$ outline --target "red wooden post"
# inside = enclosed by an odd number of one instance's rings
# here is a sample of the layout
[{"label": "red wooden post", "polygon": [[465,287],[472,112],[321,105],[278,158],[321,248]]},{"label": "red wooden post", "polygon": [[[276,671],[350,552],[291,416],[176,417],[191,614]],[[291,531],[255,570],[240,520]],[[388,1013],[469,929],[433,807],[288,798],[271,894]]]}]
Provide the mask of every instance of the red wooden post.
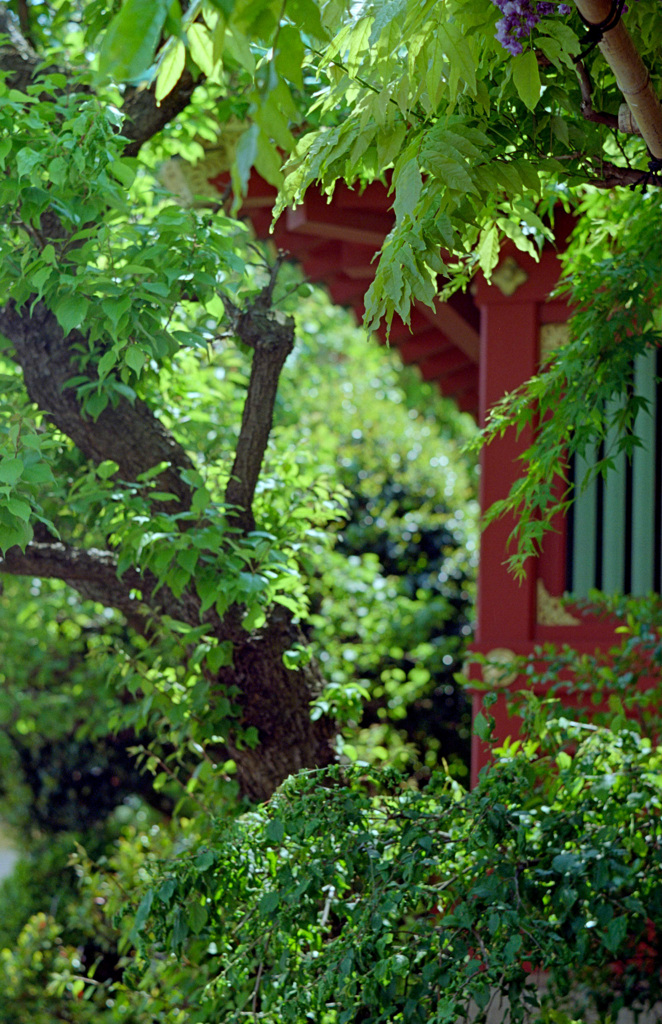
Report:
[{"label": "red wooden post", "polygon": [[[555,252],[544,252],[539,263],[522,254],[506,248],[491,285],[481,277],[477,283],[475,299],[481,313],[481,341],[479,371],[479,396],[480,422],[484,424],[490,408],[507,393],[520,385],[537,371],[540,358],[540,330],[543,306],[559,275],[560,268]],[[474,649],[486,655],[528,654],[535,637],[537,601],[537,565],[529,563],[525,580],[519,583],[507,569],[508,539],[514,525],[513,517],[506,517],[491,524],[482,534],[480,552],[476,635]],[[517,438],[515,430],[511,430],[483,450],[481,460],[480,506],[484,511],[495,501],[505,497],[524,470],[517,458],[532,440],[532,428],[525,428]],[[495,735],[500,739],[517,732],[517,725],[507,717],[504,696],[489,710],[496,720]],[[472,785],[487,759],[487,750],[475,734],[472,738]],[[482,695],[477,692],[473,698],[473,716],[482,708]]]}]

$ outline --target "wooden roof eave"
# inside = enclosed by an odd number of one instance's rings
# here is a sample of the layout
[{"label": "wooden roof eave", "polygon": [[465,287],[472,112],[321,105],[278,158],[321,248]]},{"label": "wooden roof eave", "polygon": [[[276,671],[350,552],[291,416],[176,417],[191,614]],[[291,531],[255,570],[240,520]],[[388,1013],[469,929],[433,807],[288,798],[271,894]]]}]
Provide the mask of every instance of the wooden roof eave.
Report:
[{"label": "wooden roof eave", "polygon": [[[375,274],[375,258],[394,222],[388,190],[381,181],[373,183],[360,192],[339,184],[330,201],[320,193],[310,189],[303,204],[285,212],[270,233],[276,190],[253,174],[242,210],[251,222],[258,238],[269,237],[301,264],[309,280],[324,284],[336,303],[352,308],[359,322],[365,313],[364,296]],[[456,399],[462,408],[476,415],[479,347],[479,315],[471,296],[455,296],[448,302],[438,302],[433,309],[419,302],[413,307],[410,324],[406,325],[396,316],[391,326],[388,341],[401,349],[404,362],[418,364],[425,379],[435,382],[446,396]],[[376,331],[382,342],[386,340],[385,328]],[[446,360],[431,361],[431,357],[443,354]]]}]

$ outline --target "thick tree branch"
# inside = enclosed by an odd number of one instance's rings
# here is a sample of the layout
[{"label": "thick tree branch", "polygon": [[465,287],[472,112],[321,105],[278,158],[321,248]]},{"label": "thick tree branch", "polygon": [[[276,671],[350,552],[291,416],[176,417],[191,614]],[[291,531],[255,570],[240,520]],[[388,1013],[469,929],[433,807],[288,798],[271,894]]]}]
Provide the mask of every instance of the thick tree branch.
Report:
[{"label": "thick tree branch", "polygon": [[[121,130],[123,136],[129,140],[124,152],[128,156],[135,156],[143,144],[155,135],[187,106],[197,85],[203,80],[202,75],[195,78],[185,69],[180,79],[168,96],[158,106],[155,97],[155,83],[148,89],[127,87],[122,108],[126,118]],[[23,34],[16,20],[4,5],[0,3],[0,33],[9,36],[9,43],[0,48],[0,69],[9,72],[9,85],[22,91],[32,82],[41,60]],[[54,69],[66,73],[66,69]]]},{"label": "thick tree branch", "polygon": [[9,83],[11,87],[24,91],[25,87],[31,83],[40,58],[23,34],[16,20],[7,9],[5,3],[0,3],[0,34],[7,36],[9,41],[0,46],[0,69],[9,73]]},{"label": "thick tree branch", "polygon": [[29,544],[24,552],[18,547],[12,547],[0,561],[0,571],[14,575],[63,580],[79,592],[83,598],[99,602],[108,607],[113,607],[123,613],[130,624],[140,632],[145,632],[145,613],[138,598],[131,596],[131,590],[142,589],[146,583],[135,570],[129,569],[120,580],[117,576],[115,557],[109,552],[96,549],[80,550],[58,542]]},{"label": "thick tree branch", "polygon": [[[234,665],[221,669],[214,686],[220,696],[239,685],[243,727],[255,727],[260,737],[259,748],[237,747],[230,736],[227,740],[227,750],[236,762],[242,794],[257,802],[268,799],[277,785],[289,774],[301,768],[329,764],[335,759],[333,741],[337,726],[328,715],[311,722],[310,701],[323,689],[324,681],[314,660],[298,670],[286,669],[281,654],[297,642],[305,642],[290,613],[276,605],[263,629],[250,635],[243,631],[234,615],[226,616],[222,623],[212,610],[204,616],[214,636],[235,641]],[[14,546],[0,562],[0,571],[14,575],[61,579],[78,591],[82,597],[119,610],[138,633],[150,635],[153,615],[167,614],[194,627],[200,624],[197,598],[185,594],[177,600],[165,587],[153,593],[155,581],[151,574],[129,569],[118,580],[114,554],[98,549],[80,550],[57,542],[29,544],[24,552]],[[139,591],[141,596],[132,596],[132,592]]]},{"label": "thick tree branch", "polygon": [[0,311],[0,330],[14,345],[17,362],[21,365],[29,396],[76,445],[85,455],[97,463],[109,459],[118,463],[120,477],[132,482],[142,473],[161,462],[167,461],[170,465],[158,478],[159,488],[175,495],[175,501],[161,505],[166,511],[181,511],[190,507],[191,495],[190,488],[181,478],[181,470],[193,468],[186,453],[154,415],[145,403],[137,400],[133,405],[122,397],[114,408],[107,407],[95,421],[83,416],[74,389],[65,387],[67,381],[78,372],[72,360],[72,345],[84,343],[84,336],[76,330],[65,338],[54,314],[38,301],[30,313],[27,305],[18,310],[12,301]]},{"label": "thick tree branch", "polygon": [[[622,19],[618,19],[599,36],[599,48],[615,76],[619,87],[652,156],[657,159],[662,158],[662,105],[653,87],[648,69],[637,51]],[[600,27],[609,17],[613,8],[609,0],[574,0],[582,17],[587,24]]]},{"label": "thick tree branch", "polygon": [[255,727],[258,731],[260,742],[256,748],[236,749],[230,737],[228,749],[237,766],[237,776],[243,794],[258,802],[266,800],[284,777],[307,766],[324,766],[335,761],[334,738],[337,731],[337,725],[328,714],[311,722],[310,701],[321,692],[325,684],[318,664],[313,660],[296,671],[285,668],[281,653],[297,643],[305,643],[305,639],[285,608],[275,605],[264,629],[252,635],[241,651],[236,653],[233,668],[221,669],[218,680],[224,688],[239,685],[241,692],[243,724]]},{"label": "thick tree branch", "polygon": [[[220,670],[212,692],[210,715],[214,715],[214,694],[240,691],[241,727],[257,729],[261,746],[255,751],[228,738],[228,748],[236,762],[242,793],[256,800],[267,799],[284,777],[301,767],[326,764],[333,760],[334,723],[326,716],[312,722],[309,704],[324,683],[314,661],[294,671],[283,664],[283,652],[302,639],[289,611],[276,604],[262,629],[248,634],[241,625],[242,609],[232,606],[221,621],[212,607],[202,618],[215,638],[233,640],[233,664]],[[65,337],[53,313],[40,302],[18,308],[11,302],[0,308],[0,330],[12,343],[30,397],[85,456],[97,462],[111,459],[118,463],[120,477],[130,481],[162,461],[170,464],[158,479],[159,489],[174,494],[173,502],[158,505],[165,512],[190,508],[191,492],[180,475],[192,462],[143,401],[132,404],[123,398],[93,421],[82,414],[75,390],[64,385],[78,373],[73,346],[85,345],[85,334],[75,330]],[[0,572],[64,580],[84,597],[117,608],[137,631],[149,634],[165,614],[196,627],[200,625],[200,602],[193,586],[178,599],[151,574],[131,567],[118,580],[114,555],[107,551],[74,549],[46,538],[45,543],[30,543],[25,552],[13,547],[0,562]],[[252,502],[272,423],[273,408],[280,372],[293,343],[293,323],[270,309],[277,265],[269,285],[254,305],[243,313],[232,306],[233,325],[240,339],[254,348],[254,359],[233,470],[225,499],[238,508],[237,522],[244,531],[254,526]],[[125,90],[123,135],[129,140],[123,151],[132,156],[188,104],[197,82],[185,71],[171,95],[157,108],[153,90]],[[40,59],[22,37],[17,23],[0,3],[0,31],[10,34],[10,41],[0,48],[0,71],[6,70],[10,85],[23,90],[32,81]],[[59,221],[49,214],[47,231],[52,238],[67,237]]]},{"label": "thick tree branch", "polygon": [[135,156],[143,144],[159,132],[187,106],[196,87],[202,81],[202,77],[194,78],[186,69],[171,93],[161,101],[161,105],[157,106],[154,93],[155,84],[148,89],[138,90],[133,88],[127,89],[122,109],[127,119],[121,129],[123,136],[130,140],[123,153],[128,156]]},{"label": "thick tree branch", "polygon": [[201,619],[198,597],[185,593],[177,599],[167,588],[157,589],[157,581],[152,573],[129,568],[118,578],[116,557],[112,552],[95,548],[80,549],[58,542],[28,544],[24,553],[19,547],[12,547],[0,561],[0,571],[13,575],[63,580],[84,598],[118,609],[137,632],[145,634],[151,630],[150,621],[152,616],[167,615],[194,628],[205,621],[218,639],[234,639],[239,633],[239,627],[231,628],[230,621],[222,623],[212,608]]},{"label": "thick tree branch", "polygon": [[242,422],[230,478],[224,500],[237,509],[235,519],[246,533],[255,528],[252,506],[255,490],[272,426],[274,405],[281,371],[294,343],[294,320],[270,308],[277,274],[285,256],[280,253],[270,273],[270,280],[255,302],[242,312],[227,297],[222,298],[234,332],[243,343],[253,348],[254,352],[248,389],[242,416]]},{"label": "thick tree branch", "polygon": [[584,119],[598,123],[601,123],[613,128],[618,128],[618,116],[594,110],[592,102],[592,84],[590,78],[582,61],[577,61],[575,68],[578,77],[582,99],[580,107]]},{"label": "thick tree branch", "polygon": [[639,169],[620,167],[608,161],[596,160],[594,165],[591,161],[587,165],[587,183],[591,184],[598,188],[610,189],[616,187],[639,185],[647,172]]}]

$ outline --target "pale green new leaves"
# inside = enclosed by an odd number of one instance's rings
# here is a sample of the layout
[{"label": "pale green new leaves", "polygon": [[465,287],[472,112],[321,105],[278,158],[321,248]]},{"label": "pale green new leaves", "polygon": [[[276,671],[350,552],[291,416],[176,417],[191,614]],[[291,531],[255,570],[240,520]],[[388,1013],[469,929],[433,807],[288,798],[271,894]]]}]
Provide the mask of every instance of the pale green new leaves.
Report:
[{"label": "pale green new leaves", "polygon": [[[454,0],[439,3],[396,0],[390,4],[363,3],[355,20],[342,23],[317,65],[330,76],[328,86],[321,91],[316,110],[327,124],[302,137],[286,167],[286,180],[276,213],[302,200],[308,185],[318,182],[329,194],[339,178],[350,184],[384,175],[391,186],[396,224],[383,247],[375,281],[368,293],[366,320],[371,326],[398,313],[407,321],[411,304],[417,299],[433,304],[438,293],[437,274],[444,273],[450,289],[466,284],[477,265],[488,277],[495,266],[504,234],[532,255],[547,231],[538,219],[534,227],[530,219],[543,187],[535,139],[540,129],[528,112],[538,110],[543,86],[536,53],[531,48],[514,61],[494,38],[497,11],[488,0],[470,5]],[[578,44],[573,29],[550,21],[549,60],[562,67]],[[566,124],[553,110],[537,116],[541,127],[554,116],[557,138]]]},{"label": "pale green new leaves", "polygon": [[164,54],[160,63],[155,89],[155,99],[160,103],[172,90],[179,80],[184,69],[186,54],[186,49],[184,43],[181,39],[173,39]]},{"label": "pale green new leaves", "polygon": [[513,80],[519,96],[525,104],[529,110],[533,110],[539,101],[541,92],[541,83],[536,56],[534,50],[528,50],[512,59],[512,72]]},{"label": "pale green new leaves", "polygon": [[168,0],[125,0],[121,10],[111,23],[104,37],[99,56],[99,70],[102,75],[112,74],[118,79],[133,79],[142,74],[151,63],[168,11]]}]

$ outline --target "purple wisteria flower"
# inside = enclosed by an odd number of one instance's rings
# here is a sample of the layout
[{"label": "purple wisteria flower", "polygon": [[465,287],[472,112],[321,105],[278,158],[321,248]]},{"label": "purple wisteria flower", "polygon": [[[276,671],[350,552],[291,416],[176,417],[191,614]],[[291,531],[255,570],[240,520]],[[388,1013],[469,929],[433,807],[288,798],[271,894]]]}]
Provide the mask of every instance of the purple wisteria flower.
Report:
[{"label": "purple wisteria flower", "polygon": [[520,54],[523,49],[521,40],[529,35],[541,17],[557,13],[564,16],[571,12],[571,6],[565,3],[549,2],[542,0],[491,0],[499,9],[503,15],[497,23],[496,37],[503,47],[514,55]]}]

